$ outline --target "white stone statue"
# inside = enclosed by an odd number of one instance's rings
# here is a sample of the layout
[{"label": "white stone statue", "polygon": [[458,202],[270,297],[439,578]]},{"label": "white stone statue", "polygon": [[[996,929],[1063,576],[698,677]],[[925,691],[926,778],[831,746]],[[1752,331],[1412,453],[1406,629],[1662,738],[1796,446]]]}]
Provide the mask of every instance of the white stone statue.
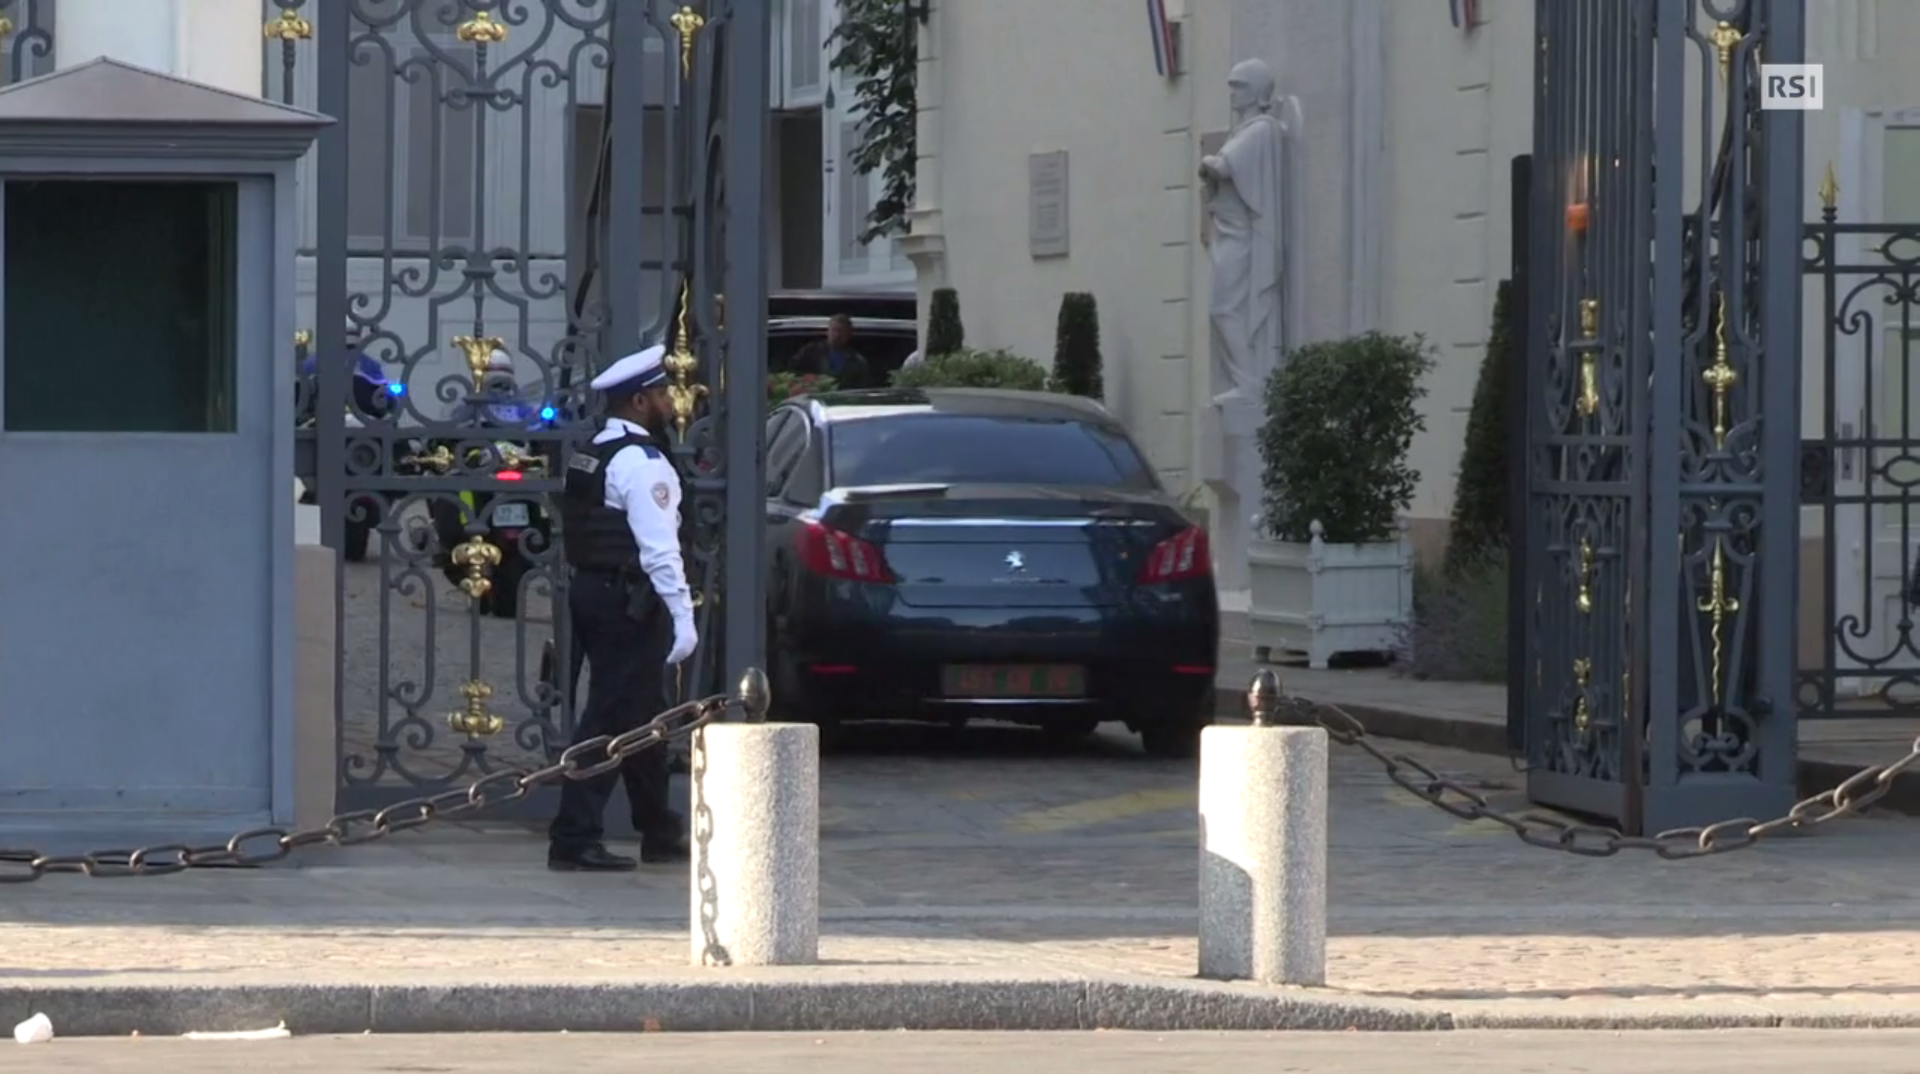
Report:
[{"label": "white stone statue", "polygon": [[1199,167],[1211,230],[1209,249],[1212,275],[1210,305],[1214,394],[1218,396],[1234,393],[1256,399],[1287,343],[1289,207],[1289,140],[1296,136],[1298,104],[1293,98],[1276,98],[1274,75],[1265,62],[1253,58],[1234,66],[1228,78],[1234,124],[1218,153],[1204,157]]},{"label": "white stone statue", "polygon": [[1257,437],[1263,417],[1264,383],[1291,342],[1293,293],[1297,288],[1297,211],[1292,150],[1301,132],[1298,101],[1276,96],[1275,77],[1267,64],[1254,58],[1235,65],[1228,76],[1234,122],[1218,152],[1203,157],[1199,169],[1209,226],[1211,357],[1211,406],[1202,411],[1200,472],[1218,507],[1212,522],[1217,581],[1225,597],[1250,586],[1247,554],[1260,494],[1261,463]]}]

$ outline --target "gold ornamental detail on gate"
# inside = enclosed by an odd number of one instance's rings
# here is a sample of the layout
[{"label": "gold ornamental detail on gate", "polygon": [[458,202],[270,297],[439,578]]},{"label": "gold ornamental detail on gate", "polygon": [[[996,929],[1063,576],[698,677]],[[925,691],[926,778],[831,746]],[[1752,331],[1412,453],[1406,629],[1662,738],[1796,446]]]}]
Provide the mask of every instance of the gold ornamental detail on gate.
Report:
[{"label": "gold ornamental detail on gate", "polygon": [[263,37],[268,40],[276,40],[289,45],[295,42],[311,39],[313,32],[312,23],[300,17],[296,9],[286,7],[281,9],[278,16],[267,21],[263,27]]},{"label": "gold ornamental detail on gate", "polygon": [[690,283],[683,280],[672,348],[661,362],[670,379],[668,388],[676,434],[684,442],[699,402],[708,395],[708,388],[694,380],[700,362],[690,345],[689,311],[690,307]]},{"label": "gold ornamental detail on gate", "polygon": [[496,735],[504,729],[505,719],[487,709],[494,692],[492,686],[481,679],[472,679],[463,684],[459,690],[464,702],[463,709],[447,715],[448,726],[454,732],[475,739]]},{"label": "gold ornamental detail on gate", "polygon": [[683,78],[691,78],[691,72],[696,35],[706,24],[704,17],[690,6],[683,5],[669,20],[679,38],[679,52]]},{"label": "gold ornamental detail on gate", "polygon": [[502,562],[503,556],[501,549],[477,535],[450,550],[449,559],[452,565],[465,571],[465,575],[458,584],[463,593],[471,600],[477,602],[485,598],[494,588],[490,575]]}]

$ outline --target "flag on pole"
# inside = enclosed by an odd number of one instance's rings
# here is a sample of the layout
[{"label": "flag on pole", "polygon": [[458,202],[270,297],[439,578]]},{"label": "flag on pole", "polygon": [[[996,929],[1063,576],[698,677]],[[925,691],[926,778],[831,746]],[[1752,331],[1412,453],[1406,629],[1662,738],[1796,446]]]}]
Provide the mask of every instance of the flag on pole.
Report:
[{"label": "flag on pole", "polygon": [[1154,61],[1157,73],[1164,78],[1174,77],[1178,72],[1175,37],[1171,21],[1167,17],[1165,0],[1146,0],[1150,24]]}]

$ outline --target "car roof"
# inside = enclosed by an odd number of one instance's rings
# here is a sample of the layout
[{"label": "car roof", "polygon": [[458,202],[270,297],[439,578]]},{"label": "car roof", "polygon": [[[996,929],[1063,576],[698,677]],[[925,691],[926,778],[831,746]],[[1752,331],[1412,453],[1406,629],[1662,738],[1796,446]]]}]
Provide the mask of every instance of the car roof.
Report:
[{"label": "car roof", "polygon": [[[917,335],[917,324],[913,320],[896,318],[855,316],[850,318],[856,337],[863,334],[874,336],[889,335]],[[785,316],[769,318],[768,329],[771,334],[786,334],[803,332],[814,336],[824,332],[831,317],[822,315],[818,316]]]},{"label": "car roof", "polygon": [[936,413],[945,415],[1066,420],[1074,420],[1105,426],[1117,425],[1117,419],[1097,401],[1071,394],[1005,389],[963,388],[881,388],[821,393],[806,398],[816,424],[831,424],[916,413]]}]

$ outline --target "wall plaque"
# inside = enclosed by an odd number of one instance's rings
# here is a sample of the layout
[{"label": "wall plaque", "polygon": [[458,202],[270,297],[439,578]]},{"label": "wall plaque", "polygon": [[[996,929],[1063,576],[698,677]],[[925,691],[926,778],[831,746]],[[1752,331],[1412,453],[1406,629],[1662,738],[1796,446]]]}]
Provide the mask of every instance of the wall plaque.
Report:
[{"label": "wall plaque", "polygon": [[1029,155],[1029,244],[1031,258],[1066,257],[1070,249],[1068,153],[1064,150]]}]

